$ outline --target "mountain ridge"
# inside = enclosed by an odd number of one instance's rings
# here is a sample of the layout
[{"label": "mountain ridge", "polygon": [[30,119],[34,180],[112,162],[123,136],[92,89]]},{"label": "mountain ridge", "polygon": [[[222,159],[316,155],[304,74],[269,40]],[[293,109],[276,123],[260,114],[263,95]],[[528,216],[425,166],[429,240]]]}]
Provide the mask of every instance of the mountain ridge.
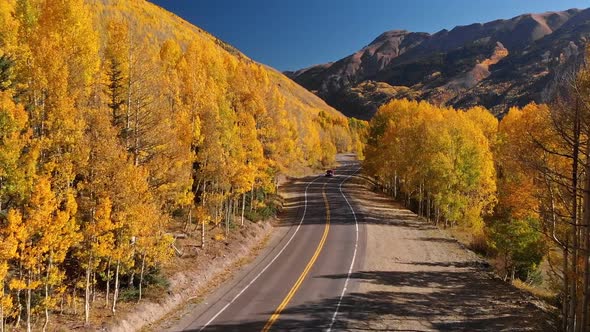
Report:
[{"label": "mountain ridge", "polygon": [[[379,105],[393,98],[425,99],[436,104],[450,105],[461,108],[481,104],[500,116],[511,106],[521,106],[531,101],[548,102],[550,93],[548,88],[556,73],[563,71],[580,61],[579,57],[590,34],[590,9],[570,9],[563,11],[551,11],[543,13],[524,14],[511,18],[454,27],[450,30],[443,29],[433,34],[400,30],[392,30],[384,32],[358,51],[337,61],[313,66],[299,70],[284,72],[287,76],[324,99],[328,103],[347,115],[363,119],[370,119]],[[375,99],[367,87],[385,87],[379,93],[382,97]],[[506,78],[507,72],[514,72],[513,81]],[[528,92],[522,89],[519,85],[533,88]],[[384,84],[362,84],[368,82],[376,82]],[[532,78],[532,82],[525,81],[527,77]]]}]

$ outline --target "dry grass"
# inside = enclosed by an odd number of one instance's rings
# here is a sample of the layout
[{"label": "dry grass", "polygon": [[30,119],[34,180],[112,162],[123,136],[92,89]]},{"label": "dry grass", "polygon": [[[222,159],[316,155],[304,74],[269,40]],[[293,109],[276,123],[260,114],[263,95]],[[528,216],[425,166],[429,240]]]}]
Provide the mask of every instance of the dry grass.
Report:
[{"label": "dry grass", "polygon": [[[543,281],[539,284],[530,284],[518,279],[512,280],[512,285],[521,290],[539,299],[552,306],[555,306],[557,302],[557,294],[553,291],[550,288],[548,280],[549,266],[544,261],[539,268],[543,277]],[[469,231],[469,230],[458,227],[454,227],[445,230],[449,234],[465,247],[477,253],[491,265],[495,268],[496,273],[499,273],[501,264],[498,263],[496,259],[486,256],[487,246],[483,237],[474,237]]]},{"label": "dry grass", "polygon": [[544,288],[529,284],[518,279],[512,280],[512,285],[519,289],[524,291],[550,304],[555,305],[556,301],[557,294],[556,293]]}]

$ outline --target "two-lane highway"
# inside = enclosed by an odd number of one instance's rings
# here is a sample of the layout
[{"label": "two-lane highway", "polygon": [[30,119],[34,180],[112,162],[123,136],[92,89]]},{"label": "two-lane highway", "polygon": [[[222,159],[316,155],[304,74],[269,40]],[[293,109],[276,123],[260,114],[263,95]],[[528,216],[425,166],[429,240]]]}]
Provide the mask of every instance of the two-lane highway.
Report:
[{"label": "two-lane highway", "polygon": [[177,331],[456,331],[556,331],[552,316],[539,308],[529,295],[500,280],[484,267],[482,260],[474,253],[466,250],[459,242],[384,195],[371,191],[372,183],[356,173],[359,165],[351,159],[338,169],[334,177],[312,177],[284,187],[287,210],[267,247],[255,260],[198,305],[190,305],[186,314],[172,330]]},{"label": "two-lane highway", "polygon": [[239,272],[234,279],[209,297],[181,320],[171,331],[255,331],[340,330],[344,328],[339,318],[347,314],[340,305],[341,298],[356,285],[348,278],[328,278],[324,276],[349,275],[360,267],[364,248],[364,230],[346,193],[346,184],[359,170],[358,163],[349,158],[341,161],[342,166],[336,170],[334,178],[321,176],[303,179],[292,187],[296,194],[287,201],[286,210],[268,248],[252,263]]}]

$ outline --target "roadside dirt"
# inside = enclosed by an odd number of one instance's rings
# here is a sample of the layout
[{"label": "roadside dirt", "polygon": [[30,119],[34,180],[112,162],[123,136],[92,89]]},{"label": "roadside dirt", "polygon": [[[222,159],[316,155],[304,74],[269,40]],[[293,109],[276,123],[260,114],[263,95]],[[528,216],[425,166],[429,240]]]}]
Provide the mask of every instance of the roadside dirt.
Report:
[{"label": "roadside dirt", "polygon": [[347,303],[352,306],[345,318],[346,330],[353,331],[556,331],[551,314],[542,310],[543,306],[540,301],[504,282],[492,273],[487,264],[474,253],[466,249],[454,239],[385,196],[372,192],[368,179],[357,178],[346,185],[346,190],[352,197],[366,227],[367,240],[366,255],[362,271],[353,274],[352,278],[360,283],[358,291],[347,295]]},{"label": "roadside dirt", "polygon": [[[182,315],[191,310],[192,306],[204,300],[208,295],[226,282],[234,277],[236,272],[243,266],[249,263],[265,248],[277,222],[275,217],[261,222],[255,223],[246,220],[244,226],[230,232],[230,238],[223,241],[215,241],[212,235],[221,233],[222,229],[208,230],[208,238],[207,249],[203,251],[198,244],[200,241],[199,230],[195,229],[190,233],[196,233],[186,239],[178,239],[176,244],[183,253],[183,257],[175,257],[166,268],[171,283],[169,291],[158,298],[145,301],[134,307],[128,308],[117,318],[111,318],[111,322],[105,324],[99,329],[111,332],[142,330],[147,331],[159,331],[167,329],[175,323]],[[286,200],[297,194],[286,190],[282,190],[284,185],[288,189],[291,178],[280,176],[277,182],[281,198]],[[179,233],[184,232],[179,229]]]},{"label": "roadside dirt", "polygon": [[208,240],[208,248],[204,251],[195,245],[187,242],[198,242],[198,239],[188,239],[177,245],[184,251],[184,257],[176,258],[169,265],[168,271],[175,271],[169,279],[171,284],[167,293],[158,298],[144,301],[102,326],[101,330],[117,332],[130,331],[145,329],[154,330],[160,330],[163,318],[169,321],[174,319],[174,313],[182,309],[185,304],[201,301],[206,294],[231,277],[233,272],[254,257],[263,246],[272,230],[271,220],[263,222],[253,223],[246,221],[244,227],[231,233],[232,237],[224,241]]}]

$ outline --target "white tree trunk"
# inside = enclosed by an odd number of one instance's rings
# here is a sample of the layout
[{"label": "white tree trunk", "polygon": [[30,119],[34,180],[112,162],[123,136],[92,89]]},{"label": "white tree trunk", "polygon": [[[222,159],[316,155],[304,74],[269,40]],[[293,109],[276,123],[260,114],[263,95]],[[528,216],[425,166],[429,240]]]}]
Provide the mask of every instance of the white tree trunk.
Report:
[{"label": "white tree trunk", "polygon": [[145,252],[142,256],[142,260],[141,267],[139,285],[139,295],[138,302],[141,301],[142,297],[142,286],[144,274],[145,266],[145,260],[146,256]]},{"label": "white tree trunk", "polygon": [[244,220],[245,204],[245,194],[246,193],[242,194],[242,203],[241,220],[241,226],[245,225],[244,224]]},{"label": "white tree trunk", "polygon": [[90,311],[90,290],[91,270],[91,259],[89,259],[88,264],[86,271],[85,300],[85,307],[84,305],[85,311],[85,325],[88,325],[89,321]]},{"label": "white tree trunk", "polygon": [[204,250],[205,248],[205,242],[206,224],[206,220],[202,220],[201,223],[201,249]]},{"label": "white tree trunk", "polygon": [[118,260],[116,265],[115,280],[115,288],[113,294],[113,299],[112,310],[111,308],[113,315],[116,311],[116,306],[118,298],[119,288],[119,275],[120,265],[120,261]]},{"label": "white tree trunk", "polygon": [[31,332],[31,298],[32,294],[31,293],[32,291],[30,286],[31,284],[31,273],[29,270],[27,280],[27,287],[26,308],[26,324],[27,332]]}]

